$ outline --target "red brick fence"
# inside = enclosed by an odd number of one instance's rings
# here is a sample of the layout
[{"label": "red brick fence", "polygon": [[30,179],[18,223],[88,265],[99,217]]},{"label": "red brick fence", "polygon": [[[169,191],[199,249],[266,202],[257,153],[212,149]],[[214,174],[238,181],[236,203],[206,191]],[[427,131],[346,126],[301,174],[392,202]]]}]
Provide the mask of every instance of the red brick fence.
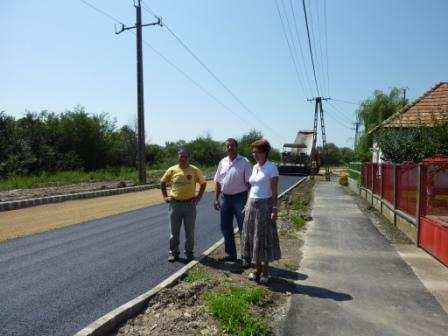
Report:
[{"label": "red brick fence", "polygon": [[438,156],[423,160],[420,164],[410,163],[397,164],[391,163],[363,163],[361,173],[361,194],[376,208],[395,224],[410,238],[442,262],[448,266],[448,156]]}]

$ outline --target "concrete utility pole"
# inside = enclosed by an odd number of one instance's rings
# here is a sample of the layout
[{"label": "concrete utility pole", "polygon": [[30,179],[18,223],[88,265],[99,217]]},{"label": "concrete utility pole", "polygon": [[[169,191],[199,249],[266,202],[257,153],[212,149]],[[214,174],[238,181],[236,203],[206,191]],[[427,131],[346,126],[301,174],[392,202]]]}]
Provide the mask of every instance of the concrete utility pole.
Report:
[{"label": "concrete utility pole", "polygon": [[119,30],[116,29],[115,33],[118,34],[122,33],[123,31],[136,29],[136,45],[137,67],[137,104],[138,126],[138,161],[139,181],[142,185],[146,183],[145,151],[145,136],[144,113],[144,96],[143,73],[143,59],[142,36],[142,27],[149,26],[153,26],[157,25],[162,26],[162,22],[161,18],[157,18],[157,22],[146,24],[142,24],[141,15],[141,0],[134,0],[134,6],[136,9],[136,25],[129,27],[125,27],[122,23]]}]

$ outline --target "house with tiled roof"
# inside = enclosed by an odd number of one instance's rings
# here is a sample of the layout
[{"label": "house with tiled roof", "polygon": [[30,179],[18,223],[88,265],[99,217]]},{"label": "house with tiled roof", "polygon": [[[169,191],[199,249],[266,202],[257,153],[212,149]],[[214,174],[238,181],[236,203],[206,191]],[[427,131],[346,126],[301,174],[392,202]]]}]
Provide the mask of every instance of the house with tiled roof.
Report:
[{"label": "house with tiled roof", "polygon": [[[388,128],[409,128],[423,126],[432,127],[437,123],[443,122],[448,120],[448,82],[440,82],[415,101],[407,105],[371,130],[367,133],[373,134],[381,129]],[[381,151],[375,142],[373,145],[373,154],[372,161],[377,162],[381,161]]]}]

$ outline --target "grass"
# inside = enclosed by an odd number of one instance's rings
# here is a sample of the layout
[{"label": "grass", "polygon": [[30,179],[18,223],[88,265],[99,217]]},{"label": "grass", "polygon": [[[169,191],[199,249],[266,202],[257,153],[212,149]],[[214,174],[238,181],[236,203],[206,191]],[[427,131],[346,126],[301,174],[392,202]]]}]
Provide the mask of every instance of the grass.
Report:
[{"label": "grass", "polygon": [[210,281],[211,280],[210,275],[206,272],[202,270],[196,270],[192,271],[189,271],[185,277],[185,279],[184,280],[189,283],[206,283]]},{"label": "grass", "polygon": [[[53,172],[44,172],[40,174],[32,175],[12,175],[0,180],[0,190],[19,189],[25,189],[60,186],[86,182],[93,183],[91,182],[131,181],[135,184],[138,184],[138,174],[136,169],[127,167],[113,168],[104,169],[88,172],[81,170]],[[147,183],[157,183],[167,168],[162,168],[157,165],[157,169],[150,167],[147,168]],[[204,174],[208,176],[214,172],[215,167],[203,167]]]},{"label": "grass", "polygon": [[308,208],[308,204],[309,202],[304,199],[299,197],[299,198],[296,199],[292,205],[292,209],[294,210],[301,211],[306,211]]},{"label": "grass", "polygon": [[243,287],[231,286],[220,292],[214,291],[206,293],[204,297],[207,309],[219,320],[221,329],[228,334],[236,336],[250,336],[254,335],[263,336],[270,334],[270,330],[267,324],[260,318],[255,316],[251,311],[251,305],[259,305],[261,301],[267,294],[267,290],[262,287]]},{"label": "grass", "polygon": [[299,230],[304,227],[304,226],[306,222],[302,217],[293,215],[295,216],[291,216],[291,220],[296,230]]}]

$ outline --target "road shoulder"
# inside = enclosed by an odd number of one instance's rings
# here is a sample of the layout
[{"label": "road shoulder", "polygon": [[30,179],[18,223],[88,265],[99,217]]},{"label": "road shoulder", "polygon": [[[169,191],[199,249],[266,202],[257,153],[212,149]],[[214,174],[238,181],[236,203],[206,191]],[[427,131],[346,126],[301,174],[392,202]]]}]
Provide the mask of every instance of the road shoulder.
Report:
[{"label": "road shoulder", "polygon": [[[69,201],[61,203],[49,204],[4,212],[0,212],[0,242],[16,238],[44,232],[98,219],[163,203],[163,200],[159,189],[151,189],[149,190],[95,198]],[[207,185],[207,191],[214,190],[213,182],[209,181]]]}]

